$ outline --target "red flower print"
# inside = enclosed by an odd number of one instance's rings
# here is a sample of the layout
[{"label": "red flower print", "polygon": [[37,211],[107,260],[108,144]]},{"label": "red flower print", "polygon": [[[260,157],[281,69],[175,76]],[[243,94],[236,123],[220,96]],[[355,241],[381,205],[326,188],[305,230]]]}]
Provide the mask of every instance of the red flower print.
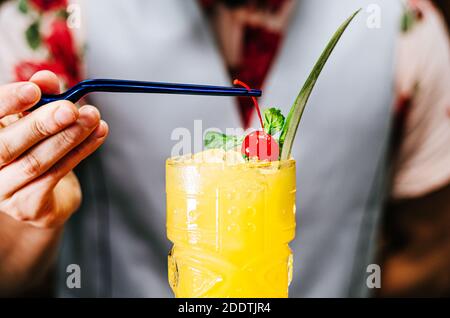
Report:
[{"label": "red flower print", "polygon": [[47,70],[51,71],[60,76],[64,77],[65,70],[63,65],[55,63],[43,62],[27,61],[23,61],[15,66],[14,73],[15,71],[15,76],[17,81],[28,81],[34,73],[43,70]]},{"label": "red flower print", "polygon": [[422,9],[424,5],[424,2],[421,0],[409,0],[408,4],[413,13],[414,13],[417,20],[421,20],[423,17],[423,13]]},{"label": "red flower print", "polygon": [[270,10],[276,12],[285,4],[286,0],[266,0],[266,5],[269,9]]},{"label": "red flower print", "polygon": [[80,62],[76,50],[72,34],[68,28],[65,20],[59,19],[52,23],[51,32],[44,40],[52,57],[52,59],[56,65],[63,65],[65,71],[64,73],[68,80],[68,85],[71,86],[80,80]]},{"label": "red flower print", "polygon": [[34,7],[40,11],[47,11],[65,8],[67,5],[67,0],[30,0],[30,3],[34,5]]},{"label": "red flower print", "polygon": [[403,135],[406,121],[411,109],[413,99],[413,95],[409,94],[400,94],[397,98],[395,105],[395,113],[392,139],[393,149],[397,149],[403,139]]},{"label": "red flower print", "polygon": [[[261,88],[268,73],[274,59],[278,51],[282,38],[280,33],[269,31],[263,28],[257,27],[247,26],[245,30],[243,54],[241,64],[238,68],[230,71],[233,78],[238,78],[247,83],[254,88]],[[248,98],[239,98],[240,111],[243,119],[244,127],[248,127],[254,109],[252,101]]]},{"label": "red flower print", "polygon": [[48,56],[46,59],[38,60],[31,59],[22,61],[15,66],[14,70],[14,74],[17,81],[27,81],[35,73],[41,70],[48,70],[53,72],[59,77],[66,87],[74,85],[81,80],[81,59],[78,54],[75,42],[73,36],[66,23],[66,18],[60,15],[58,10],[63,10],[68,4],[68,0],[27,0],[29,4],[33,6],[42,13],[45,11],[53,11],[48,15],[43,15],[36,18],[46,20],[51,17],[52,21],[48,30],[41,30],[39,20],[32,23],[33,29],[29,28],[26,32],[27,40],[29,41],[28,37],[33,36],[32,40],[39,39],[39,46],[48,50]]},{"label": "red flower print", "polygon": [[[232,78],[238,78],[247,83],[253,88],[260,88],[262,87],[272,64],[277,54],[283,38],[283,30],[278,30],[270,27],[270,20],[276,20],[278,16],[283,17],[284,13],[282,9],[292,2],[292,0],[198,0],[207,14],[214,18],[215,7],[220,4],[225,5],[228,10],[234,10],[238,8],[244,8],[245,12],[239,20],[243,33],[240,50],[238,64],[228,65],[228,70]],[[238,98],[239,108],[244,127],[248,127],[250,123],[254,107],[252,100],[248,98]],[[252,20],[252,15],[261,13],[265,16],[263,21],[256,23]]]}]

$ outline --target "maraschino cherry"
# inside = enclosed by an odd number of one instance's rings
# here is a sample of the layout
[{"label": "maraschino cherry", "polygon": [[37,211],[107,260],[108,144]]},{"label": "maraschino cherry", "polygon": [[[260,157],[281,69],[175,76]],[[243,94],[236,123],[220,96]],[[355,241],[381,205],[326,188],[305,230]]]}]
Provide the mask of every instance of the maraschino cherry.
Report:
[{"label": "maraschino cherry", "polygon": [[[252,99],[258,115],[262,129],[251,133],[246,136],[242,144],[241,153],[247,158],[256,158],[259,160],[271,161],[275,161],[279,160],[279,146],[276,140],[271,135],[267,134],[264,130],[264,124],[262,118],[260,109],[256,98],[252,96]],[[246,84],[236,79],[233,83],[235,85],[239,85],[249,90],[251,88]]]}]

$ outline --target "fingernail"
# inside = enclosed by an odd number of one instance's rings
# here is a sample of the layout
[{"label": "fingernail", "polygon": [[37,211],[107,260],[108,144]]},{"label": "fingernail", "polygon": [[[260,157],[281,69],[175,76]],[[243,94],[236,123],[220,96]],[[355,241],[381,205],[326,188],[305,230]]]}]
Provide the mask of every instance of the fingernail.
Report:
[{"label": "fingernail", "polygon": [[68,107],[62,106],[60,106],[56,111],[54,115],[55,120],[61,125],[66,126],[76,121],[76,116],[73,110]]},{"label": "fingernail", "polygon": [[102,120],[97,128],[94,133],[94,136],[98,139],[102,138],[107,134],[108,128],[107,123]]},{"label": "fingernail", "polygon": [[27,83],[19,87],[18,92],[19,97],[20,101],[24,104],[30,104],[36,101],[39,97],[39,91],[35,84]]},{"label": "fingernail", "polygon": [[80,109],[80,115],[79,120],[80,124],[87,128],[92,128],[99,124],[98,123],[100,118],[100,116],[98,112],[95,108],[89,106],[85,106]]}]

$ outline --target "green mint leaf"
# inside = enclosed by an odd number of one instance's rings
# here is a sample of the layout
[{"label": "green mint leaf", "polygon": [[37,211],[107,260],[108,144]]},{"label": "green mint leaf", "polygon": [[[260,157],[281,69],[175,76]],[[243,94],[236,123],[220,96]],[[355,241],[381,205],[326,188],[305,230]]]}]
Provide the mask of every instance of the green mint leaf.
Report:
[{"label": "green mint leaf", "polygon": [[209,131],[211,132],[207,132],[204,138],[204,145],[206,149],[222,149],[227,151],[228,150],[232,149],[241,145],[243,141],[243,137],[233,136],[228,136],[224,134],[217,132]]},{"label": "green mint leaf", "polygon": [[25,34],[28,45],[34,50],[35,50],[39,47],[41,43],[41,39],[39,31],[39,25],[40,27],[39,21],[36,21],[30,25],[26,31]]},{"label": "green mint leaf", "polygon": [[24,14],[28,13],[28,4],[27,0],[20,0],[18,4],[18,8],[20,12]]},{"label": "green mint leaf", "polygon": [[265,132],[270,135],[273,136],[279,132],[281,132],[283,128],[285,122],[285,118],[282,114],[280,110],[276,108],[270,108],[263,111],[263,120]]},{"label": "green mint leaf", "polygon": [[360,8],[359,10],[352,14],[338,29],[331,39],[315,65],[295,101],[289,113],[282,133],[280,137],[280,144],[282,147],[281,160],[288,160],[291,154],[293,144],[301,118],[310,96],[322,70],[338,42],[350,23],[361,10]]}]

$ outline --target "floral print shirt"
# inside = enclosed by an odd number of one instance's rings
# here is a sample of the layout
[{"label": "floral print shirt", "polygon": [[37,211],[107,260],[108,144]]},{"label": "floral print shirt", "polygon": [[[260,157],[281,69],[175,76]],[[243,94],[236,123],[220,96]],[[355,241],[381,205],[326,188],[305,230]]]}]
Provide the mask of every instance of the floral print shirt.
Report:
[{"label": "floral print shirt", "polygon": [[[21,0],[5,4],[0,12],[0,22],[3,30],[9,30],[8,34],[3,34],[4,40],[0,56],[2,60],[7,56],[9,60],[13,61],[13,64],[2,64],[1,72],[12,73],[12,80],[19,81],[26,81],[37,71],[46,69],[52,71],[61,77],[66,86],[73,85],[82,79],[81,68],[81,52],[76,46],[73,35],[68,26],[67,20],[68,16],[66,9],[68,5],[68,0]],[[26,48],[27,52],[12,50],[10,43],[17,43],[22,50]],[[17,38],[16,30],[21,29],[22,36]],[[11,54],[19,54],[19,60],[14,59]],[[10,70],[3,70],[4,66]]]},{"label": "floral print shirt", "polygon": [[[397,101],[394,106],[395,120],[392,197],[397,199],[420,196],[448,184],[450,180],[450,93],[448,85],[450,81],[450,50],[447,32],[441,15],[429,0],[407,0],[398,43],[397,66],[395,70]],[[35,71],[49,69],[61,77],[66,88],[83,79],[83,42],[77,32],[70,28],[69,0],[0,0],[0,83],[28,80]],[[279,49],[283,43],[283,35],[288,26],[295,0],[197,0],[210,20],[225,62],[232,78],[238,78],[256,88],[262,88]],[[249,124],[253,109],[249,99],[240,99],[238,102],[244,127]]]}]

